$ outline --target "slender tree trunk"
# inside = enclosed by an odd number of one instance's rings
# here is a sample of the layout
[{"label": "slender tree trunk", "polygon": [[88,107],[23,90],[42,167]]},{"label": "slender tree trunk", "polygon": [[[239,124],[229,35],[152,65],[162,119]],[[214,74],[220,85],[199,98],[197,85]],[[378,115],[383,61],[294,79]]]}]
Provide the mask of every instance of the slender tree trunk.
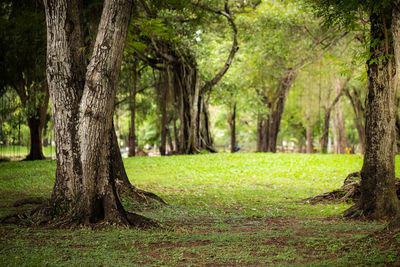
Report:
[{"label": "slender tree trunk", "polygon": [[321,140],[321,152],[323,153],[327,153],[328,151],[329,132],[330,120],[331,113],[331,109],[327,109],[325,110],[324,121],[324,129],[323,134]]},{"label": "slender tree trunk", "polygon": [[136,130],[135,126],[136,112],[136,103],[137,83],[137,77],[136,64],[135,66],[135,70],[133,76],[133,84],[132,88],[129,93],[129,97],[130,103],[129,102],[130,112],[130,126],[128,140],[129,151],[128,152],[128,157],[134,157],[135,155],[136,143]]},{"label": "slender tree trunk", "polygon": [[313,127],[309,125],[306,128],[306,138],[307,142],[306,149],[306,153],[315,153],[313,145],[314,141],[313,134]]},{"label": "slender tree trunk", "polygon": [[258,151],[263,152],[271,152],[275,153],[276,151],[278,132],[279,134],[281,120],[287,96],[297,76],[297,71],[290,68],[285,70],[283,77],[279,80],[279,84],[277,90],[276,97],[272,98],[268,103],[269,109],[269,113],[268,118],[261,121],[261,123],[259,119],[258,132]]},{"label": "slender tree trunk", "polygon": [[158,85],[158,90],[160,94],[159,101],[161,113],[161,141],[160,152],[161,156],[165,156],[166,154],[167,133],[167,104],[167,91],[168,93],[167,87],[169,83],[164,81],[166,81],[166,79],[162,79],[160,76],[160,81]]},{"label": "slender tree trunk", "polygon": [[320,140],[321,146],[321,151],[322,153],[326,153],[328,152],[329,130],[331,114],[332,110],[339,101],[345,90],[350,79],[350,77],[348,77],[342,86],[341,84],[340,86],[340,81],[341,80],[337,79],[336,86],[336,92],[338,92],[335,98],[329,107],[325,108],[324,123],[324,129],[323,134]]},{"label": "slender tree trunk", "polygon": [[337,154],[343,154],[347,152],[345,150],[346,146],[346,140],[344,124],[342,113],[340,106],[340,101],[339,99],[337,107],[335,109],[335,113],[332,121],[334,142],[334,153]]},{"label": "slender tree trunk", "polygon": [[231,145],[231,153],[235,153],[236,143],[236,103],[234,103],[232,112],[231,117],[229,121],[230,129],[230,133],[231,139],[230,137]]},{"label": "slender tree trunk", "polygon": [[[395,107],[394,103],[395,97],[395,88],[397,88],[397,77],[395,61],[389,55],[396,53],[395,56],[397,62],[399,40],[398,29],[399,24],[395,24],[391,29],[391,19],[382,11],[382,13],[378,15],[373,12],[370,16],[371,26],[371,40],[376,44],[376,39],[381,41],[376,45],[371,45],[371,57],[368,63],[368,77],[369,83],[366,104],[366,149],[364,157],[364,163],[361,172],[361,195],[359,203],[345,212],[345,215],[349,217],[362,215],[372,219],[381,219],[393,217],[399,210],[399,201],[396,194],[395,181]],[[390,34],[392,29],[394,32],[393,40],[396,47],[395,51]],[[385,58],[385,60],[377,60],[375,59]],[[385,10],[390,14],[391,10]]]},{"label": "slender tree trunk", "polygon": [[174,150],[175,152],[179,152],[180,150],[180,145],[179,143],[180,141],[178,133],[177,123],[176,119],[173,119],[173,125],[174,139],[175,145]]},{"label": "slender tree trunk", "polygon": [[362,100],[361,99],[361,93],[358,89],[353,89],[350,93],[350,90],[345,90],[346,95],[349,99],[351,103],[353,109],[354,115],[354,123],[356,127],[358,133],[360,146],[361,150],[361,153],[364,154],[365,150],[365,114]]}]

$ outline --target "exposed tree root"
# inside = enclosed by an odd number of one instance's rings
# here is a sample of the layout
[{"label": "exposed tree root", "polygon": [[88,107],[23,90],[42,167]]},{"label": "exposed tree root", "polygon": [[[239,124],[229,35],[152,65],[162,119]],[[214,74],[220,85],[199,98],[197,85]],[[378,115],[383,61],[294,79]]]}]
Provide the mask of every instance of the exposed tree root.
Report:
[{"label": "exposed tree root", "polygon": [[22,199],[21,199],[14,202],[13,205],[15,207],[17,207],[28,204],[41,204],[45,202],[46,200],[45,198],[41,197],[30,197]]},{"label": "exposed tree root", "polygon": [[[361,179],[360,172],[355,172],[349,174],[346,178],[342,187],[331,192],[324,193],[310,198],[305,199],[306,202],[310,204],[316,204],[322,202],[331,202],[335,203],[342,202],[350,202],[352,201],[356,203],[360,198],[361,193],[360,189],[360,185]],[[345,212],[345,216],[351,218],[357,218],[356,213],[360,214],[360,210],[361,211],[357,205],[355,205]],[[400,199],[400,179],[396,178],[396,182],[395,182],[397,190],[397,194]]]},{"label": "exposed tree root", "polygon": [[132,185],[120,180],[116,180],[116,184],[117,190],[119,195],[123,197],[127,197],[135,200],[139,203],[149,205],[151,205],[153,201],[154,200],[164,205],[168,205],[162,198],[155,194],[151,192],[146,191],[139,189]]},{"label": "exposed tree root", "polygon": [[78,228],[87,227],[96,229],[97,228],[103,228],[109,225],[122,227],[145,228],[163,228],[163,225],[157,221],[138,214],[124,211],[118,216],[113,217],[112,219],[102,220],[91,222],[85,218],[80,217],[69,213],[67,215],[60,217],[57,216],[55,207],[51,206],[48,202],[28,212],[20,212],[1,218],[0,219],[1,224],[33,225],[40,226],[45,225],[57,228]]}]

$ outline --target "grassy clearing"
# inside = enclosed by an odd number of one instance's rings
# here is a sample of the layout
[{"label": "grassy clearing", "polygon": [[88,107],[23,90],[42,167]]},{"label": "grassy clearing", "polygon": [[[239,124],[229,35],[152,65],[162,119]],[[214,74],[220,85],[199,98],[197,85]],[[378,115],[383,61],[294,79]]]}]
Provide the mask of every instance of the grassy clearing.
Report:
[{"label": "grassy clearing", "polygon": [[[382,227],[384,223],[377,223],[342,220],[338,215],[349,206],[345,204],[307,205],[300,200],[340,187],[346,175],[361,168],[363,158],[358,155],[253,154],[215,154],[187,156],[129,158],[125,160],[128,175],[138,187],[157,193],[168,202],[170,206],[143,210],[142,214],[159,220],[171,228],[164,230],[109,229],[100,231],[78,230],[57,230],[38,228],[23,228],[5,225],[0,226],[0,265],[32,265],[83,266],[102,265],[107,266],[180,265],[184,266],[199,265],[240,265],[247,266],[272,264],[281,265],[291,264],[300,265],[353,265],[400,264],[400,234],[371,237],[367,236]],[[10,207],[15,200],[25,196],[49,196],[54,181],[55,162],[0,162],[0,216],[16,211]],[[132,208],[132,203],[125,202],[125,206]]]},{"label": "grassy clearing", "polygon": [[[25,146],[16,146],[18,145],[10,146],[0,145],[0,159],[7,160],[14,160],[12,161],[23,160],[29,153],[29,147]],[[44,154],[46,158],[50,158],[54,159],[55,157],[55,146],[46,146],[44,147],[43,148],[43,154]]]}]

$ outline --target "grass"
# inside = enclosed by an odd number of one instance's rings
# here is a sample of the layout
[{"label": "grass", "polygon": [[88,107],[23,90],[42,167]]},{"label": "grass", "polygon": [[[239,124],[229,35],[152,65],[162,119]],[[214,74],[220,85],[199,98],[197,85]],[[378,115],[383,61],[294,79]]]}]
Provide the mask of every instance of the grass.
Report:
[{"label": "grass", "polygon": [[[25,158],[29,153],[29,147],[25,146],[19,146],[15,145],[11,146],[0,145],[0,161],[1,159],[14,160],[21,160]],[[49,146],[51,145],[47,146],[43,146],[43,153],[44,154],[46,158],[50,158],[54,159],[55,157],[55,146]]]},{"label": "grass", "polygon": [[[34,266],[39,265],[62,266],[161,266],[236,265],[248,266],[283,265],[327,266],[348,265],[400,265],[400,235],[368,236],[384,226],[384,222],[346,221],[338,215],[350,205],[344,204],[330,204],[306,205],[302,199],[340,187],[347,174],[359,170],[362,165],[362,156],[355,155],[255,154],[233,154],[211,154],[187,156],[125,158],[126,171],[132,182],[140,188],[156,193],[168,202],[169,206],[143,210],[141,214],[154,218],[169,226],[168,230],[107,229],[96,231],[86,230],[60,230],[33,227],[27,228],[8,225],[0,225],[0,266]],[[0,162],[0,217],[16,211],[11,205],[17,199],[27,196],[49,196],[54,182],[55,162],[51,161],[34,162]],[[125,202],[125,206],[132,207],[131,203]],[[399,177],[400,170],[395,170]]]}]

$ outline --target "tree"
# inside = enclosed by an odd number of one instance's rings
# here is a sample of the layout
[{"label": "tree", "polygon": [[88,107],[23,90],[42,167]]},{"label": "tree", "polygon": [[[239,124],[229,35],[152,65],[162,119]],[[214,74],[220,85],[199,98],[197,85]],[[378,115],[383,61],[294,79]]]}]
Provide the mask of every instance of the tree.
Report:
[{"label": "tree", "polygon": [[142,217],[125,211],[116,192],[116,174],[119,170],[118,162],[112,161],[112,153],[116,138],[112,123],[115,96],[123,53],[132,7],[132,1],[128,0],[113,1],[109,0],[105,1],[92,54],[87,65],[83,48],[85,48],[82,15],[82,4],[78,1],[68,1],[44,0],[45,6],[48,37],[47,42],[47,77],[52,105],[54,124],[55,139],[57,150],[57,164],[56,179],[52,194],[48,205],[35,213],[40,220],[50,220],[59,214],[63,217],[65,224],[72,225],[88,224],[100,221],[122,225],[138,225],[150,222]]},{"label": "tree", "polygon": [[366,138],[364,161],[361,173],[361,197],[358,203],[345,212],[345,216],[356,217],[361,215],[373,219],[393,218],[400,209],[399,202],[395,189],[395,159],[394,155],[395,147],[395,92],[398,88],[398,72],[400,68],[400,63],[399,8],[399,1],[320,1],[312,3],[319,14],[327,18],[328,23],[341,23],[348,26],[353,24],[358,13],[361,9],[369,14],[370,34],[369,57],[367,61],[368,91],[365,110],[366,114],[365,130]]},{"label": "tree", "polygon": [[45,122],[49,99],[48,87],[45,78],[45,22],[43,9],[43,5],[37,1],[7,1],[0,7],[2,25],[0,28],[2,38],[0,44],[1,48],[0,65],[1,72],[2,88],[11,88],[16,91],[24,108],[30,132],[30,151],[25,160],[38,160],[45,159],[42,149],[42,134]]},{"label": "tree", "polygon": [[257,152],[276,152],[278,134],[280,129],[280,125],[287,97],[300,71],[309,64],[317,60],[346,33],[339,33],[334,30],[326,30],[320,27],[319,21],[311,17],[308,8],[299,12],[299,7],[295,2],[277,1],[268,1],[259,5],[256,10],[257,15],[246,20],[242,24],[250,34],[247,39],[248,50],[253,51],[249,55],[249,62],[247,72],[251,73],[262,107],[258,115]]},{"label": "tree", "polygon": [[[137,23],[141,22],[137,28],[136,36],[129,42],[129,46],[134,50],[138,58],[158,71],[164,72],[164,90],[158,90],[162,94],[168,91],[173,92],[176,111],[174,120],[178,127],[175,136],[178,153],[183,154],[197,153],[203,150],[216,151],[214,147],[210,129],[207,95],[213,86],[218,83],[229,68],[238,49],[237,30],[230,9],[228,1],[224,1],[224,10],[213,9],[210,5],[204,5],[199,2],[195,3],[176,1],[167,1],[160,5],[156,5],[150,1],[142,1],[139,3],[146,19],[140,19]],[[204,22],[204,18],[211,18],[208,14],[212,14],[224,17],[233,31],[233,40],[229,54],[222,67],[209,79],[205,81],[199,70],[196,55],[190,47],[197,45],[195,35]],[[165,127],[162,125],[162,137],[165,133]],[[188,19],[182,19],[182,14]]]}]

